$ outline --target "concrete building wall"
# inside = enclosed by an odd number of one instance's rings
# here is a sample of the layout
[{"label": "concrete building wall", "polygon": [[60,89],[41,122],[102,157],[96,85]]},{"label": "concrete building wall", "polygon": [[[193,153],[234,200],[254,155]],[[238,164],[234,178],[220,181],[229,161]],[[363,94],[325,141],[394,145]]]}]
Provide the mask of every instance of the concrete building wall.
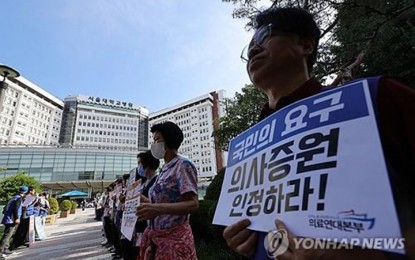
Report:
[{"label": "concrete building wall", "polygon": [[[221,112],[219,106],[225,95],[224,90],[210,93],[185,102],[172,107],[161,110],[150,114],[149,121],[150,129],[153,125],[167,121],[171,121],[175,123],[182,129],[184,136],[184,140],[178,152],[188,158],[194,163],[198,171],[198,177],[212,177],[216,175],[217,171],[223,167],[223,155],[222,151],[215,149],[214,140],[212,136],[213,131],[217,126],[215,118],[218,118]],[[150,132],[149,144],[152,144],[152,135]]]},{"label": "concrete building wall", "polygon": [[147,149],[148,141],[148,110],[143,107],[130,103],[95,97],[79,96],[69,96],[65,98],[64,118],[61,133],[60,143],[65,146],[66,145],[77,147],[95,147],[100,149],[119,150],[130,150],[134,151]]},{"label": "concrete building wall", "polygon": [[23,77],[19,77],[10,80],[6,80],[8,87],[5,91],[2,91],[2,108],[0,114],[0,144],[58,145],[60,128],[61,124],[63,108],[63,102]]}]

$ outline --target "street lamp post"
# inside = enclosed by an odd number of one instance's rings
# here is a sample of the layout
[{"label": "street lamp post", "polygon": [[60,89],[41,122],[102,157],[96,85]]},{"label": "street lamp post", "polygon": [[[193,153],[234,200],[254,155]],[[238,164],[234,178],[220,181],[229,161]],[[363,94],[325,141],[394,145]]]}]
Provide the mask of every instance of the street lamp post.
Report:
[{"label": "street lamp post", "polygon": [[6,78],[12,78],[19,77],[20,75],[20,73],[16,70],[8,66],[1,64],[0,65],[0,76],[3,76],[3,79],[1,83],[0,81],[0,115],[3,110],[3,103],[5,99],[5,94],[8,87],[8,83],[6,82]]}]

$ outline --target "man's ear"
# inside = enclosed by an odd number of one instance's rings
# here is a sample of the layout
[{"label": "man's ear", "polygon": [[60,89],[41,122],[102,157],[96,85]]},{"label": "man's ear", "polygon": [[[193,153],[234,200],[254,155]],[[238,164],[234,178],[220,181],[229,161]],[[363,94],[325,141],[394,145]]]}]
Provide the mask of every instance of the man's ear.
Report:
[{"label": "man's ear", "polygon": [[314,50],[315,46],[315,40],[313,38],[309,37],[305,37],[300,39],[300,43],[303,48],[304,54],[308,56],[310,56]]}]

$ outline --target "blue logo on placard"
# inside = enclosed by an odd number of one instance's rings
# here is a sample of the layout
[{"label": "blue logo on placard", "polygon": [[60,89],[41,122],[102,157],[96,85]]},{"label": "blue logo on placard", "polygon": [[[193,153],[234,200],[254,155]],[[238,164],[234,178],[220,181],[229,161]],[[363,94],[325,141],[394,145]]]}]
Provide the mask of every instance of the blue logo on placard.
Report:
[{"label": "blue logo on placard", "polygon": [[354,210],[351,210],[347,211],[339,212],[338,216],[340,220],[341,219],[347,221],[351,221],[355,223],[361,223],[362,227],[363,225],[364,230],[367,230],[372,229],[375,223],[375,218],[368,218],[367,214],[356,214]]}]

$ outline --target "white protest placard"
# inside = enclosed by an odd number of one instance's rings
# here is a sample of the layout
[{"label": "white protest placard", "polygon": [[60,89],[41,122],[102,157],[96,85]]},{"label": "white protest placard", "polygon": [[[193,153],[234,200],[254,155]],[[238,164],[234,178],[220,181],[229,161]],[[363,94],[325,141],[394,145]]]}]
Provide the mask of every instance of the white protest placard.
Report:
[{"label": "white protest placard", "polygon": [[122,190],[122,184],[120,183],[116,185],[114,190],[115,200],[115,208],[118,209],[120,204],[120,202],[119,198],[121,194]]},{"label": "white protest placard", "polygon": [[[361,240],[355,245],[361,245],[363,238],[402,238],[376,123],[368,81],[363,80],[323,92],[317,95],[297,102],[275,113],[230,141],[228,162],[221,192],[213,223],[221,225],[231,225],[239,220],[247,218],[251,220],[250,229],[267,232],[276,229],[274,219],[281,219],[289,229],[299,236],[318,238],[356,238]],[[386,246],[381,249],[403,253],[403,248],[390,248]]]},{"label": "white protest placard", "polygon": [[130,169],[129,178],[126,183],[126,187],[128,188],[135,182],[136,168],[133,168],[131,171]]},{"label": "white protest placard", "polygon": [[35,236],[35,240],[37,239],[42,240],[46,238],[46,236],[44,230],[44,226],[42,222],[42,217],[34,217],[34,224]]},{"label": "white protest placard", "polygon": [[127,189],[126,198],[124,209],[121,226],[121,233],[131,242],[135,227],[136,220],[137,222],[136,210],[137,208],[140,204],[140,191],[141,181],[139,180],[134,183]]},{"label": "white protest placard", "polygon": [[29,241],[29,246],[32,246],[35,241],[35,231],[34,227],[35,223],[35,216],[33,215],[32,214],[29,218],[29,222],[28,231],[26,236],[26,240]]},{"label": "white protest placard", "polygon": [[113,209],[114,205],[114,201],[113,199],[114,193],[112,190],[110,193],[109,191],[108,207],[111,209]]}]

